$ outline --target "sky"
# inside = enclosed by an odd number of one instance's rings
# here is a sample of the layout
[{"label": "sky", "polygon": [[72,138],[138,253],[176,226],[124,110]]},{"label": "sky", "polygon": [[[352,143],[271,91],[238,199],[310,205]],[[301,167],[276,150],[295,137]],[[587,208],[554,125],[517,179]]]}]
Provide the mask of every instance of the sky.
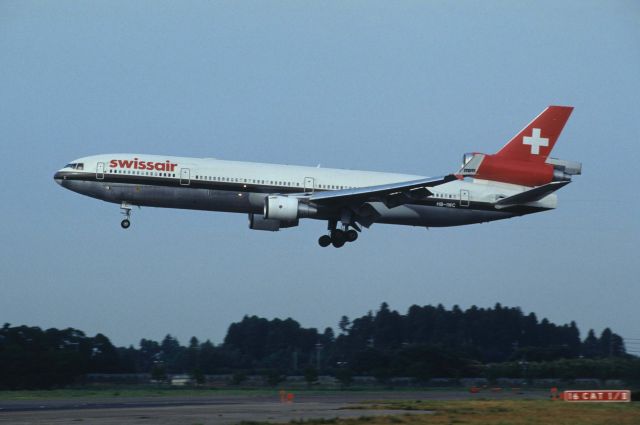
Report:
[{"label": "sky", "polygon": [[[185,344],[191,335],[221,343],[229,325],[247,315],[297,319],[304,327],[336,327],[341,316],[358,317],[386,302],[404,314],[410,305],[516,306],[560,324],[575,320],[583,333],[609,327],[626,338],[640,338],[639,181],[635,165],[640,152],[640,3],[633,1],[395,1],[300,2],[296,1],[148,1],[42,2],[0,0],[0,150],[4,179],[0,192],[0,323],[80,329],[91,335],[104,332],[117,345],[137,344],[141,338],[162,339],[168,332]],[[327,229],[324,222],[303,219],[301,226],[274,233],[248,230],[246,215],[150,208],[134,209],[131,229],[121,230],[119,206],[78,195],[55,184],[52,174],[76,157],[109,152],[132,152],[396,172],[436,177],[456,170],[465,151],[495,152],[549,104],[576,107],[553,152],[554,157],[582,162],[584,174],[559,192],[558,210],[486,224],[430,229],[376,224],[343,249],[319,248],[317,238]]]}]

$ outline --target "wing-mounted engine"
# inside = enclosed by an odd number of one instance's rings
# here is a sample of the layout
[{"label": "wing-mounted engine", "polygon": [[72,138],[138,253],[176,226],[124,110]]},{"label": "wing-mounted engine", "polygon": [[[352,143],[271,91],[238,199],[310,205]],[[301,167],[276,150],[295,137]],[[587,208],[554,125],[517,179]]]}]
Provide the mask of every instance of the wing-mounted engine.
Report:
[{"label": "wing-mounted engine", "polygon": [[249,228],[253,230],[274,231],[278,231],[282,228],[296,227],[299,223],[299,220],[287,221],[283,221],[272,219],[266,219],[263,215],[250,213],[249,216]]},{"label": "wing-mounted engine", "polygon": [[291,196],[271,195],[265,198],[264,209],[264,217],[268,219],[278,220],[286,222],[296,220],[300,218],[314,217],[317,213],[317,209],[307,203],[300,202],[298,198]]},{"label": "wing-mounted engine", "polygon": [[543,162],[538,162],[506,158],[495,154],[469,153],[463,155],[463,163],[458,173],[461,176],[509,183],[532,187],[541,186],[556,181],[571,181],[571,176],[581,174],[581,164],[577,162],[548,158]]},{"label": "wing-mounted engine", "polygon": [[265,198],[264,211],[264,217],[271,220],[290,221],[298,219],[298,214],[299,200],[296,198],[276,195],[274,196],[269,196]]},{"label": "wing-mounted engine", "polygon": [[313,217],[318,213],[316,208],[300,201],[299,198],[279,195],[271,195],[265,198],[264,203],[263,215],[257,214],[249,214],[249,228],[255,230],[277,231],[283,228],[294,227],[299,225],[299,218]]}]

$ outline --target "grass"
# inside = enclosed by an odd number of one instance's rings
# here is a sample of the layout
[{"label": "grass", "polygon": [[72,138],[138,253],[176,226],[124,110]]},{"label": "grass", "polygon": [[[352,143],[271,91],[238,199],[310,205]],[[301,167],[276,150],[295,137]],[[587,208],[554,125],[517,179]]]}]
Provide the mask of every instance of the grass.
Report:
[{"label": "grass", "polygon": [[[372,405],[357,406],[362,409],[383,409],[406,410],[405,414],[376,417],[366,416],[350,419],[325,419],[288,422],[292,425],[397,425],[525,425],[640,425],[640,403],[604,403],[584,404],[545,400],[474,400],[470,401],[432,401],[384,402]],[[239,425],[267,425],[267,423],[255,422],[243,422]],[[429,410],[432,414],[420,414],[420,410]]]},{"label": "grass", "polygon": [[[435,412],[431,414],[422,414],[379,417],[370,418],[366,423],[373,425],[384,425],[398,423],[409,425],[425,425],[429,424],[444,425],[456,424],[479,425],[489,424],[494,425],[615,425],[640,425],[640,403],[595,403],[591,404],[544,400],[465,400],[463,401],[413,401],[383,402],[368,406],[359,406],[365,409],[395,409],[408,411],[425,410]],[[361,419],[338,421],[337,425],[357,425],[365,423]],[[315,424],[312,420],[309,424]]]}]

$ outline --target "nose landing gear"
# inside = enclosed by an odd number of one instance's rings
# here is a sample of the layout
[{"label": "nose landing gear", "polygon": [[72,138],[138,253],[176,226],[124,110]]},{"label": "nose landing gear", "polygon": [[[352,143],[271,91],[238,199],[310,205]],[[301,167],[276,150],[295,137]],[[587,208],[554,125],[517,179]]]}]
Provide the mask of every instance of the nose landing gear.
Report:
[{"label": "nose landing gear", "polygon": [[343,246],[348,242],[354,242],[358,237],[358,233],[355,229],[358,227],[354,225],[354,229],[349,229],[349,225],[343,225],[343,229],[337,229],[337,220],[330,220],[328,225],[329,235],[322,235],[318,240],[318,244],[322,247],[326,247],[332,244],[335,248],[339,248]]},{"label": "nose landing gear", "polygon": [[130,220],[131,212],[131,206],[126,203],[127,202],[122,202],[120,207],[121,211],[125,218],[121,221],[121,226],[124,230],[129,228],[131,224]]}]

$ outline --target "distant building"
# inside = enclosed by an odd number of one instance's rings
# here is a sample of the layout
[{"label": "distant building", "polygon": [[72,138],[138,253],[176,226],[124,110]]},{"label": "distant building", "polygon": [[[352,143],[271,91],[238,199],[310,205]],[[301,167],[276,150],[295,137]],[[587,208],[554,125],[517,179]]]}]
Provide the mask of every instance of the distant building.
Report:
[{"label": "distant building", "polygon": [[171,376],[170,380],[170,384],[173,386],[187,386],[192,385],[194,384],[194,380],[188,375],[184,374],[179,374],[181,375],[175,375]]}]

